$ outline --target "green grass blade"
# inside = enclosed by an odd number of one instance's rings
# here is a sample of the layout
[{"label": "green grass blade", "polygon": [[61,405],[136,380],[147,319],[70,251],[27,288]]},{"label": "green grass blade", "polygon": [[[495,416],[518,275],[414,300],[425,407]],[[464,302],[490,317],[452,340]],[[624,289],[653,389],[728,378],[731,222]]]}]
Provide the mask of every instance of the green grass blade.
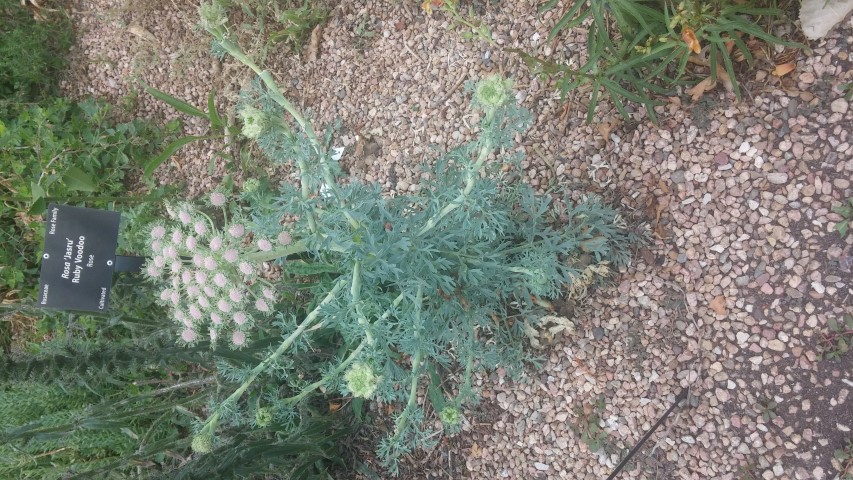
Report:
[{"label": "green grass blade", "polygon": [[149,160],[144,164],[143,171],[144,178],[149,178],[159,166],[181,148],[194,141],[212,138],[205,136],[186,136],[178,139],[169,144],[161,154]]},{"label": "green grass blade", "polygon": [[188,115],[205,118],[207,118],[207,114],[199,109],[186,102],[166,93],[152,87],[146,85],[145,89],[149,94],[158,99],[171,106],[177,110]]}]

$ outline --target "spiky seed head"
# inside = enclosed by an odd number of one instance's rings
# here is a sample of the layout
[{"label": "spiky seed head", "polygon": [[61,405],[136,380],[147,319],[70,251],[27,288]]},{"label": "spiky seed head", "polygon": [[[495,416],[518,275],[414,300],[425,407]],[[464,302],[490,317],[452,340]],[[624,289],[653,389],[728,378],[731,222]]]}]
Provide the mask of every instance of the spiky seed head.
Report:
[{"label": "spiky seed head", "polygon": [[194,452],[202,454],[210,453],[213,449],[213,436],[208,433],[201,433],[194,436],[191,445]]},{"label": "spiky seed head", "polygon": [[445,407],[440,413],[440,418],[443,423],[449,426],[457,426],[461,419],[461,414],[458,408],[452,407]]},{"label": "spiky seed head", "polygon": [[268,125],[268,121],[267,114],[257,108],[250,106],[244,106],[239,113],[243,124],[242,133],[246,138],[253,139],[257,139],[266,129]]},{"label": "spiky seed head", "polygon": [[476,85],[474,96],[478,104],[488,111],[493,111],[509,102],[512,95],[512,81],[497,75],[494,75],[482,80]]},{"label": "spiky seed head", "polygon": [[375,375],[371,367],[364,363],[359,362],[352,365],[349,370],[344,376],[348,388],[355,397],[368,398],[372,396],[381,380],[380,376]]}]

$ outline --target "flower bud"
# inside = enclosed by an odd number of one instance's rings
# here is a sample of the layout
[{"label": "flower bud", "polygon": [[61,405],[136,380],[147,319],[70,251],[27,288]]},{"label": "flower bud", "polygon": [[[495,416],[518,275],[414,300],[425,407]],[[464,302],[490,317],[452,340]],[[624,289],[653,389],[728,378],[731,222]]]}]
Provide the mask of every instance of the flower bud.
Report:
[{"label": "flower bud", "polygon": [[372,396],[382,378],[375,375],[372,369],[369,365],[362,363],[356,363],[351,366],[349,370],[344,376],[348,388],[355,397],[369,398]]},{"label": "flower bud", "polygon": [[198,453],[205,454],[211,452],[213,449],[213,436],[208,433],[201,433],[194,436],[191,444],[193,451]]}]

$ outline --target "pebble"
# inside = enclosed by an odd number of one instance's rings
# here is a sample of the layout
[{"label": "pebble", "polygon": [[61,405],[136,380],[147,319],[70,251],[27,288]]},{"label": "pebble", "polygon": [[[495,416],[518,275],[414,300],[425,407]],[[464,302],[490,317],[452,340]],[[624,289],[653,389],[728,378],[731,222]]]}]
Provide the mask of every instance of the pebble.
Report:
[{"label": "pebble", "polygon": [[539,462],[534,462],[534,467],[539,471],[546,471],[550,469],[549,465]]},{"label": "pebble", "polygon": [[831,102],[830,106],[830,110],[835,113],[845,114],[848,110],[848,103],[846,99],[842,98],[838,98]]},{"label": "pebble", "polygon": [[772,172],[767,174],[767,179],[770,183],[778,185],[784,184],[788,182],[788,176],[786,173],[776,172]]}]

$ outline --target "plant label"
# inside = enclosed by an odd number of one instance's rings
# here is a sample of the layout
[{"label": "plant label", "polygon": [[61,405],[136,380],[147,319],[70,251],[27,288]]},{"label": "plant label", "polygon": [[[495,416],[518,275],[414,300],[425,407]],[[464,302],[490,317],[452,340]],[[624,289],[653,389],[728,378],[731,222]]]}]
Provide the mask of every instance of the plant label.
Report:
[{"label": "plant label", "polygon": [[117,212],[53,204],[49,204],[45,225],[45,238],[40,277],[38,303],[40,307],[99,312],[105,312],[109,305],[109,296],[115,268],[120,216]]}]

